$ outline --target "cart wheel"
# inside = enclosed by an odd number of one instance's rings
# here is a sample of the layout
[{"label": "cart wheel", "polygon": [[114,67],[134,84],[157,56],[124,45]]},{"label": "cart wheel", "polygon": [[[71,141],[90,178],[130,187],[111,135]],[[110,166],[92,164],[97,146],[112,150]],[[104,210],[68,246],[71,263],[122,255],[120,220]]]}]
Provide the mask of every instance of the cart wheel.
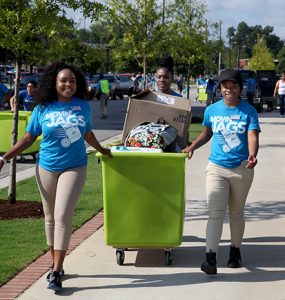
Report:
[{"label": "cart wheel", "polygon": [[116,250],[116,254],[117,264],[119,265],[123,265],[125,257],[125,254],[123,250]]},{"label": "cart wheel", "polygon": [[167,265],[171,265],[172,263],[173,258],[171,250],[166,250],[165,253],[165,264]]}]

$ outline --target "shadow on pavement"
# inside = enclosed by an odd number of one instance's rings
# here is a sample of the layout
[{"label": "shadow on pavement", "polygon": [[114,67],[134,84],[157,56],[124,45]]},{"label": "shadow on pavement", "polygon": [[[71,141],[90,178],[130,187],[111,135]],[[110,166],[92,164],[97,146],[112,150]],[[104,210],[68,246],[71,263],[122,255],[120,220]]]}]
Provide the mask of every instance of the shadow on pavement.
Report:
[{"label": "shadow on pavement", "polygon": [[[245,214],[246,222],[266,220],[270,220],[277,219],[285,217],[285,199],[281,199],[277,201],[267,201],[263,200],[259,201],[246,203]],[[189,222],[195,220],[208,220],[207,213],[206,200],[203,201],[199,200],[191,200],[191,209],[186,209],[185,214],[185,222]],[[224,224],[229,222],[227,213],[225,217]]]},{"label": "shadow on pavement", "polygon": [[[68,296],[84,290],[115,289],[124,289],[148,287],[182,286],[187,285],[203,284],[209,282],[253,282],[262,282],[267,283],[275,281],[284,280],[284,275],[285,261],[283,253],[284,249],[284,245],[267,245],[262,243],[269,243],[279,241],[284,242],[284,237],[260,237],[262,238],[244,239],[245,243],[242,248],[243,263],[244,267],[239,269],[228,269],[226,266],[228,255],[228,246],[220,246],[218,261],[218,276],[208,276],[199,270],[194,272],[193,271],[177,273],[163,274],[136,275],[136,274],[113,274],[91,275],[66,274],[66,279],[77,278],[94,278],[94,282],[100,277],[100,285],[89,286],[77,288],[65,288],[60,294]],[[174,252],[173,266],[165,266],[161,259],[157,263],[158,255],[163,256],[163,250],[147,250],[139,251],[136,263],[136,267],[148,267],[179,268],[196,268],[200,269],[200,265],[204,258],[205,247],[200,246],[196,247],[179,247]],[[131,283],[121,283],[115,284],[114,281],[119,279],[131,280]],[[196,241],[196,237],[185,237],[189,241]],[[245,244],[250,242],[261,243],[258,245]],[[152,259],[153,263],[151,265],[149,258],[152,251]],[[102,286],[102,279],[106,279],[106,283]],[[122,270],[125,266],[121,266]]]}]

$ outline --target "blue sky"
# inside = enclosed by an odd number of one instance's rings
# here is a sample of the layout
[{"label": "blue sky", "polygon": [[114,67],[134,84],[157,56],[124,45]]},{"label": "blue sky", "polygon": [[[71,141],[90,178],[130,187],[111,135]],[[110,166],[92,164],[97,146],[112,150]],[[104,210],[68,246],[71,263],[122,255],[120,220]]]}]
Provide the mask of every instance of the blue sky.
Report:
[{"label": "blue sky", "polygon": [[[240,22],[245,21],[250,26],[260,25],[264,28],[267,24],[274,27],[274,34],[285,40],[285,0],[209,0],[204,0],[207,5],[208,11],[205,16],[209,21],[216,22],[222,21],[222,34],[224,39],[226,39],[227,28],[231,26],[236,27]],[[84,22],[82,16],[78,13],[69,12],[69,15],[73,17],[77,23],[80,23],[78,27],[84,27]],[[85,25],[88,29],[90,23],[87,19]]]},{"label": "blue sky", "polygon": [[225,38],[228,27],[233,26],[235,29],[239,23],[243,21],[247,23],[250,26],[261,25],[263,28],[267,25],[274,27],[274,34],[285,40],[285,0],[268,0],[270,1],[262,0],[205,0],[208,10],[206,17],[209,21],[216,22],[222,21],[222,34]]}]

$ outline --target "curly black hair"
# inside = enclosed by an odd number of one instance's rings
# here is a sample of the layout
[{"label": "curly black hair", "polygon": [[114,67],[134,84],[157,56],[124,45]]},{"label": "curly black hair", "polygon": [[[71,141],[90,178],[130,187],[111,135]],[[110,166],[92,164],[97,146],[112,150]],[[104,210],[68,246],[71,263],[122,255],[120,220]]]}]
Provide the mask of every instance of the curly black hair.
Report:
[{"label": "curly black hair", "polygon": [[54,101],[58,101],[58,97],[56,87],[56,82],[57,76],[60,71],[64,69],[69,69],[75,74],[77,87],[74,96],[81,99],[86,99],[87,86],[85,78],[81,71],[76,67],[74,65],[70,65],[62,62],[56,62],[56,63],[49,65],[45,70],[42,76],[41,81],[38,92],[39,97],[36,102],[43,105],[50,103]]},{"label": "curly black hair", "polygon": [[164,57],[160,58],[159,63],[158,69],[162,68],[166,68],[167,70],[173,74],[173,70],[174,62],[172,58],[172,57],[167,56],[169,57]]}]

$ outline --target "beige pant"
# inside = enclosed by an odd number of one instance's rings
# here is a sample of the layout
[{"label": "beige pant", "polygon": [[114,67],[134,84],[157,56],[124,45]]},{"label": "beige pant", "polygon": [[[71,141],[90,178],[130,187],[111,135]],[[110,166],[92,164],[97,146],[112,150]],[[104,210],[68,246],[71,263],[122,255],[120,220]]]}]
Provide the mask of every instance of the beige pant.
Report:
[{"label": "beige pant", "polygon": [[100,104],[102,115],[103,116],[107,116],[108,112],[107,113],[107,108],[109,96],[110,95],[102,94],[100,96]]},{"label": "beige pant", "polygon": [[86,177],[86,167],[82,167],[68,170],[61,172],[50,172],[38,166],[36,168],[36,177],[42,200],[45,218],[45,229],[47,241],[47,244],[54,247],[54,250],[60,250],[64,251],[68,250],[68,247],[72,231],[72,219],[74,210],[84,185]]},{"label": "beige pant", "polygon": [[239,167],[232,169],[227,169],[210,162],[209,163],[206,170],[206,187],[209,215],[206,232],[206,252],[212,251],[217,252],[222,233],[224,217],[228,207],[229,214],[231,239],[231,245],[233,246],[240,247],[245,229],[244,208],[247,196],[253,180],[254,174],[254,170],[245,168],[247,162],[245,160]]}]

